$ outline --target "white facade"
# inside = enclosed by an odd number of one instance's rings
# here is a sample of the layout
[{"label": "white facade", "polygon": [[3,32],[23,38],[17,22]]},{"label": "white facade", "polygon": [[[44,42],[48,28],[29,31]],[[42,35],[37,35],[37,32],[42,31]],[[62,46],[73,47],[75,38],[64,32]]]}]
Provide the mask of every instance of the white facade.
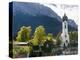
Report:
[{"label": "white facade", "polygon": [[62,31],[61,38],[62,42],[61,46],[63,47],[67,47],[69,44],[69,40],[68,27],[68,21],[67,23],[68,19],[66,15],[67,14],[64,14],[62,24]]}]

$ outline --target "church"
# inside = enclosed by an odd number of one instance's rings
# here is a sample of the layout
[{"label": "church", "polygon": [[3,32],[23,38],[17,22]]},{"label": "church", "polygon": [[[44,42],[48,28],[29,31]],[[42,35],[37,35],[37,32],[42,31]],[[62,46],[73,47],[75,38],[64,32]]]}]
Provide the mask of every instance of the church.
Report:
[{"label": "church", "polygon": [[61,42],[61,47],[68,47],[69,43],[69,39],[68,28],[68,17],[66,15],[65,13],[62,19],[62,29],[61,38],[62,44]]}]

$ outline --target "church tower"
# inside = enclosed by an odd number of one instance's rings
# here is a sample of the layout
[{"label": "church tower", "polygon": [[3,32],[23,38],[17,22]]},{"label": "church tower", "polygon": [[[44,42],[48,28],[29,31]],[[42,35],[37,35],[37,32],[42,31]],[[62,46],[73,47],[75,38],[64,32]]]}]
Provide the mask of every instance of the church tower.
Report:
[{"label": "church tower", "polygon": [[62,31],[61,38],[62,42],[61,46],[64,47],[68,47],[69,43],[69,39],[68,28],[68,17],[66,15],[65,13],[62,19]]}]

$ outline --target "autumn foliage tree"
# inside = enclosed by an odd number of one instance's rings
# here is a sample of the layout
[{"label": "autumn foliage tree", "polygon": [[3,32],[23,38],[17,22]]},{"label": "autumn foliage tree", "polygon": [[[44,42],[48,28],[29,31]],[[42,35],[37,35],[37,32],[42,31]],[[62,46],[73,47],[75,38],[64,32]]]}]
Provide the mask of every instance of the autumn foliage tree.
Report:
[{"label": "autumn foliage tree", "polygon": [[52,40],[53,38],[53,34],[52,33],[48,33],[47,38],[48,40]]},{"label": "autumn foliage tree", "polygon": [[34,34],[34,38],[33,39],[34,45],[37,45],[45,40],[46,36],[45,29],[43,26],[39,26],[37,27],[36,28]]},{"label": "autumn foliage tree", "polygon": [[30,38],[31,31],[31,27],[30,26],[26,27],[27,26],[22,26],[19,32],[18,33],[17,37],[16,38],[17,41],[21,42],[25,42],[29,40]]}]

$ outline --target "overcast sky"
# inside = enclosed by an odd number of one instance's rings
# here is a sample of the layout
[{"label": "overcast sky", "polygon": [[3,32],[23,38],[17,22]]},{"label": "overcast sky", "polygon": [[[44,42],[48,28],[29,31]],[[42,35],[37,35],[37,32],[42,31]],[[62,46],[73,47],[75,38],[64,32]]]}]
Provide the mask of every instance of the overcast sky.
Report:
[{"label": "overcast sky", "polygon": [[78,5],[73,5],[75,4],[70,5],[66,4],[56,4],[56,7],[50,4],[44,4],[44,3],[42,4],[51,8],[53,10],[61,17],[64,15],[65,12],[66,14],[67,15],[69,19],[73,19],[76,23],[77,25],[78,23],[79,18],[78,15],[79,12],[78,9],[79,8]]}]

